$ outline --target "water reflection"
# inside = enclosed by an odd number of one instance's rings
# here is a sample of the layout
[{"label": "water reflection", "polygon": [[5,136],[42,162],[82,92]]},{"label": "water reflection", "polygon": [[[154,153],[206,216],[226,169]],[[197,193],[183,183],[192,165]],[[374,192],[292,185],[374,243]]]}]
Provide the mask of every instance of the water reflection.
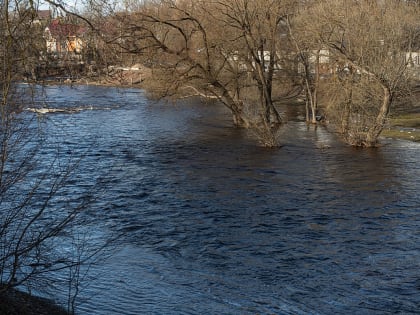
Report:
[{"label": "water reflection", "polygon": [[324,128],[310,129],[301,121],[291,118],[282,131],[282,149],[267,150],[257,147],[245,132],[232,128],[226,111],[207,104],[187,103],[182,106],[162,103],[152,104],[145,99],[141,91],[79,87],[74,89],[49,87],[46,92],[54,94],[57,108],[69,100],[78,105],[93,104],[113,110],[84,111],[73,115],[56,115],[51,119],[50,132],[55,134],[61,130],[62,139],[73,151],[89,149],[81,177],[91,177],[93,173],[101,173],[109,183],[109,192],[100,201],[95,216],[103,233],[123,232],[119,252],[106,263],[97,267],[105,276],[90,284],[82,298],[90,298],[80,306],[80,314],[378,314],[394,313],[416,314],[420,302],[418,269],[420,260],[419,243],[418,194],[420,171],[417,161],[419,145],[395,141],[375,150],[358,150],[345,146]]}]

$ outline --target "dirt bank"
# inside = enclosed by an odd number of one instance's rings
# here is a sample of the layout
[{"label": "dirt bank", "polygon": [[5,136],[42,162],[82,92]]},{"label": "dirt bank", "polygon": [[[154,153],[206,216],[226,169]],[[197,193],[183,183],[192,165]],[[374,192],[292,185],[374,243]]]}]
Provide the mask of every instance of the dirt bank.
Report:
[{"label": "dirt bank", "polygon": [[13,289],[9,289],[9,290],[5,292],[0,294],[0,314],[5,315],[68,315],[65,309],[57,305],[52,301],[47,299],[42,298],[33,296]]}]

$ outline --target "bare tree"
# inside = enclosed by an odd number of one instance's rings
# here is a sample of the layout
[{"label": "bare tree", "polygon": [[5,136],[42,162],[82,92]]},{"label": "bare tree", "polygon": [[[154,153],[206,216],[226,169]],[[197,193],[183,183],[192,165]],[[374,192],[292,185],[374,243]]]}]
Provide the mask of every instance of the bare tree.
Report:
[{"label": "bare tree", "polygon": [[115,16],[123,21],[124,30],[113,35],[114,43],[128,52],[142,55],[145,63],[151,67],[153,71],[152,83],[156,94],[165,97],[180,97],[192,95],[198,95],[209,98],[217,98],[231,110],[235,124],[242,126],[248,126],[249,122],[243,114],[243,105],[232,90],[231,85],[232,79],[225,70],[227,57],[209,29],[210,23],[204,3],[191,3],[183,2],[178,4],[173,1],[161,1],[154,3],[149,2],[143,5],[136,4],[135,8],[125,14],[121,13]]},{"label": "bare tree", "polygon": [[329,93],[328,108],[329,119],[340,127],[346,141],[352,145],[361,146],[373,146],[377,144],[378,138],[386,123],[387,117],[396,98],[407,83],[407,62],[405,58],[404,41],[412,41],[419,29],[418,8],[402,1],[353,1],[328,0],[316,2],[303,13],[311,19],[312,28],[306,30],[323,49],[327,49],[335,75],[330,78],[330,83],[327,88]]},{"label": "bare tree", "polygon": [[259,92],[259,102],[262,108],[264,116],[264,120],[268,123],[280,123],[281,119],[273,103],[273,83],[276,71],[280,71],[279,67],[281,62],[280,50],[281,46],[285,46],[288,41],[281,42],[284,22],[289,8],[284,1],[258,1],[237,0],[233,1],[217,1],[215,11],[220,13],[219,19],[214,19],[226,29],[233,29],[232,37],[227,38],[226,44],[229,42],[234,44],[228,45],[235,47],[237,57],[244,62],[247,69],[251,74],[256,83],[256,86]]},{"label": "bare tree", "polygon": [[[279,52],[286,49],[287,39],[282,43],[282,29],[285,25],[284,18],[288,9],[285,1],[277,1],[261,0],[257,2],[246,0],[218,1],[177,1],[164,0],[141,2],[131,1],[124,12],[119,12],[113,17],[116,22],[115,32],[109,36],[109,41],[131,54],[142,55],[143,63],[152,67],[153,75],[147,87],[160,97],[178,97],[198,96],[217,99],[231,111],[234,125],[245,127],[264,126],[269,131],[282,121],[274,103],[274,88],[283,89],[282,93],[276,90],[276,95],[287,96],[295,90],[293,84],[283,83],[290,78],[279,75],[283,58]],[[257,114],[250,117],[250,113]]]},{"label": "bare tree", "polygon": [[302,87],[305,92],[305,100],[306,122],[316,124],[318,120],[317,118],[319,103],[319,95],[321,71],[326,69],[321,69],[321,61],[327,59],[326,51],[316,36],[313,36],[309,30],[313,29],[312,21],[307,12],[315,2],[308,1],[296,6],[294,12],[287,16],[286,20],[289,38],[297,58],[298,66],[296,70],[302,81]]},{"label": "bare tree", "polygon": [[60,143],[47,142],[44,135],[43,122],[35,114],[22,111],[33,101],[34,91],[30,85],[17,84],[24,77],[26,69],[34,69],[42,56],[43,50],[39,40],[34,34],[36,27],[36,9],[33,2],[18,1],[14,2],[2,1],[0,9],[0,35],[2,44],[0,48],[0,219],[0,295],[16,287],[26,287],[29,292],[33,289],[42,290],[54,283],[57,279],[50,277],[60,270],[78,268],[93,258],[97,251],[77,252],[77,256],[70,246],[63,250],[63,239],[72,238],[71,230],[87,218],[80,215],[86,210],[92,201],[95,182],[90,183],[91,190],[75,192],[72,185],[81,158],[62,154]]},{"label": "bare tree", "polygon": [[[290,57],[292,50],[287,39],[287,17],[294,6],[294,1],[268,1],[262,0],[258,1],[237,0],[233,1],[214,1],[214,12],[218,12],[213,19],[225,29],[223,47],[231,47],[230,56],[235,56],[235,61],[246,70],[247,77],[243,82],[241,100],[255,113],[250,117],[258,117],[253,125],[259,139],[268,146],[272,146],[276,141],[276,128],[282,120],[276,108],[275,103],[297,95],[299,91],[296,86],[293,61]],[[230,33],[225,31],[230,29]],[[257,98],[253,97],[255,93]]]}]

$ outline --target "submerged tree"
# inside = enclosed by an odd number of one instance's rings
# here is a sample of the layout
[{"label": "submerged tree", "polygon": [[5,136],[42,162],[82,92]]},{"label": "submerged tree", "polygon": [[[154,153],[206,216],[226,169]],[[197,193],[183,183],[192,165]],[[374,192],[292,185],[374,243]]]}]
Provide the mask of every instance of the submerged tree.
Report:
[{"label": "submerged tree", "polygon": [[270,138],[272,128],[281,123],[282,120],[275,106],[275,102],[289,97],[297,92],[293,74],[294,66],[290,56],[291,49],[287,41],[286,18],[294,5],[292,1],[249,1],[237,0],[233,1],[214,1],[214,11],[219,13],[213,18],[226,30],[231,30],[228,37],[225,30],[223,47],[231,47],[230,56],[235,56],[234,64],[246,70],[247,78],[243,81],[241,99],[244,103],[253,109],[259,119],[254,123],[261,138]]},{"label": "submerged tree", "polygon": [[328,50],[324,49],[317,36],[307,30],[313,29],[313,21],[308,18],[308,11],[316,1],[297,4],[293,13],[287,16],[286,21],[288,33],[288,37],[294,50],[294,54],[296,55],[297,67],[296,71],[301,80],[302,89],[305,93],[305,102],[306,122],[316,124],[318,121],[317,117],[319,105],[319,99],[321,71],[326,72],[324,71],[329,69],[321,68],[321,64],[325,65],[329,63],[328,56]]},{"label": "submerged tree", "polygon": [[328,49],[330,61],[333,66],[334,76],[330,77],[327,85],[328,99],[327,111],[330,122],[337,125],[348,143],[357,146],[373,146],[377,144],[378,138],[386,123],[386,119],[397,96],[407,84],[407,61],[405,57],[407,48],[406,42],[412,42],[419,29],[418,8],[402,1],[358,1],[326,0],[317,2],[306,9],[304,13],[311,22],[312,28],[306,28],[306,32],[310,34],[322,49]]},{"label": "submerged tree", "polygon": [[[115,15],[120,26],[109,40],[126,52],[143,56],[143,62],[152,68],[153,75],[148,88],[162,97],[178,97],[198,96],[217,99],[230,110],[235,125],[244,127],[263,126],[271,133],[273,127],[282,121],[274,104],[273,93],[275,79],[280,80],[278,73],[282,58],[279,54],[282,22],[288,7],[282,2],[263,0],[257,2],[245,0],[219,1],[163,1],[131,2],[126,11]],[[278,84],[286,91],[277,94],[288,95],[293,84]],[[283,81],[290,80],[287,76],[282,76]]]},{"label": "submerged tree", "polygon": [[127,1],[117,9],[104,0],[92,1],[92,13],[96,9],[105,15],[99,19],[103,38],[113,49],[102,49],[115,62],[122,62],[129,56],[151,69],[152,75],[143,85],[157,97],[177,98],[196,96],[218,100],[230,110],[235,125],[255,129],[266,146],[274,145],[276,128],[282,120],[275,105],[277,100],[299,94],[298,85],[305,91],[306,105],[306,122],[315,123],[326,114],[328,122],[342,133],[346,142],[358,146],[375,146],[386,120],[396,98],[407,86],[407,52],[411,51],[419,37],[418,1],[355,1],[333,0],[312,1],[274,0],[246,0],[212,1],[171,0]]}]

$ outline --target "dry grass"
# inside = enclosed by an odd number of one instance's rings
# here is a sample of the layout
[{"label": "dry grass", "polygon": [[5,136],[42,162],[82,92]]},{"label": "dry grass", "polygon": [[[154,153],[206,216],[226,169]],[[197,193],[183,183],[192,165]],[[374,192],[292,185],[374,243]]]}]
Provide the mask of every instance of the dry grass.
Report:
[{"label": "dry grass", "polygon": [[396,129],[387,129],[382,132],[383,137],[399,139],[409,140],[417,142],[420,142],[420,130],[411,130],[413,131],[401,129],[400,130]]},{"label": "dry grass", "polygon": [[399,115],[393,118],[391,118],[391,125],[395,127],[395,126],[399,126],[409,128],[420,128],[420,113],[412,113],[414,114],[409,114]]},{"label": "dry grass", "polygon": [[420,113],[414,113],[410,114],[403,114],[395,116],[390,118],[389,128],[384,130],[382,133],[382,136],[391,138],[395,138],[409,140],[413,141],[420,142]]}]

